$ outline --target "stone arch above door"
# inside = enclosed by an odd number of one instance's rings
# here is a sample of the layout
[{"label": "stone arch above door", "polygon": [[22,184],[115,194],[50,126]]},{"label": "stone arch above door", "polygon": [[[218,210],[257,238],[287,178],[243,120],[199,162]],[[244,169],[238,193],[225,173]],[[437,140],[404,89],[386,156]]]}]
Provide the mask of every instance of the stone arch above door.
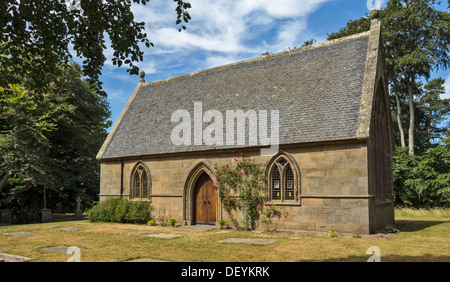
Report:
[{"label": "stone arch above door", "polygon": [[[197,182],[203,173],[204,174],[208,175],[214,184],[216,180],[213,174],[212,166],[208,162],[202,161],[195,165],[190,171],[186,179],[183,192],[183,220],[186,225],[194,224],[193,219],[194,221],[195,205],[194,195]],[[220,200],[217,194],[216,196],[216,211],[217,219],[221,218]]]}]

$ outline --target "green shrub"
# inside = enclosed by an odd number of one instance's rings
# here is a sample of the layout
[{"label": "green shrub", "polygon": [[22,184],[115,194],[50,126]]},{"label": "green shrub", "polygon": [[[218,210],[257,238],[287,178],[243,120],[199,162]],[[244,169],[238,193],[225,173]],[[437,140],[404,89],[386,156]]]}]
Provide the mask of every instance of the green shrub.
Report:
[{"label": "green shrub", "polygon": [[176,219],[172,217],[172,218],[169,219],[169,225],[173,227],[175,227],[177,222],[177,220]]},{"label": "green shrub", "polygon": [[94,205],[87,213],[88,219],[93,222],[107,222],[130,223],[147,223],[151,218],[151,206],[149,202],[139,201],[130,201],[124,198],[111,197]]}]

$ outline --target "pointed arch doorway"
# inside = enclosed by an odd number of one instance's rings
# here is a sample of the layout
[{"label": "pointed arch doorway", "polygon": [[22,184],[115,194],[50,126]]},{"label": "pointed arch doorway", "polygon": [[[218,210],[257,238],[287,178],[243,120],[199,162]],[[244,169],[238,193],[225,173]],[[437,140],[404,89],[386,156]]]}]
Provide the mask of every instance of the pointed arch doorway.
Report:
[{"label": "pointed arch doorway", "polygon": [[209,176],[204,172],[199,176],[199,177],[195,185],[193,198],[194,202],[194,213],[193,211],[194,221],[193,219],[194,224],[207,224],[212,225],[216,224],[216,191],[212,187],[212,182]]}]

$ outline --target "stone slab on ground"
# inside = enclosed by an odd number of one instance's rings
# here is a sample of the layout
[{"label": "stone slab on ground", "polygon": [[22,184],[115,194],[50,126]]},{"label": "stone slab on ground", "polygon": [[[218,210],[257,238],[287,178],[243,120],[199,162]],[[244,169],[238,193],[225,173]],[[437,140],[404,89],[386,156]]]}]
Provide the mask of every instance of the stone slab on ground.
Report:
[{"label": "stone slab on ground", "polygon": [[140,258],[136,259],[127,261],[128,262],[167,262],[165,261],[156,259],[146,258]]},{"label": "stone slab on ground", "polygon": [[[42,250],[50,252],[67,253],[68,246],[56,246],[52,247],[42,248]],[[80,251],[89,251],[89,249],[80,249]]]},{"label": "stone slab on ground", "polygon": [[176,230],[188,231],[197,232],[201,232],[210,230],[215,229],[217,229],[217,227],[213,225],[193,225],[189,226],[181,226],[176,228]]},{"label": "stone slab on ground", "polygon": [[34,260],[34,258],[30,258],[22,256],[15,255],[3,253],[0,253],[0,262],[23,262],[27,261]]},{"label": "stone slab on ground", "polygon": [[259,239],[241,238],[229,238],[220,241],[218,242],[225,243],[237,243],[256,244],[260,244],[264,245],[271,244],[277,241],[278,240],[268,239]]},{"label": "stone slab on ground", "polygon": [[61,228],[56,228],[54,229],[65,231],[78,231],[83,230],[83,228],[71,227],[65,227]]},{"label": "stone slab on ground", "polygon": [[158,233],[146,232],[144,233],[140,233],[136,235],[141,236],[143,236],[159,238],[166,239],[172,239],[184,236],[185,235],[180,235],[164,233]]},{"label": "stone slab on ground", "polygon": [[4,233],[2,234],[14,236],[25,237],[37,235],[40,235],[37,233],[27,232],[21,231],[16,232]]}]

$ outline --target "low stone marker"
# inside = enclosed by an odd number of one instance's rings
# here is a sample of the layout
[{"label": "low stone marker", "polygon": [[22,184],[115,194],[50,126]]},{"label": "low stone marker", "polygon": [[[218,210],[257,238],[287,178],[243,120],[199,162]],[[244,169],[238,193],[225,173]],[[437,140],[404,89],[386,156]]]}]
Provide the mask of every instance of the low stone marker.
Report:
[{"label": "low stone marker", "polygon": [[78,231],[83,230],[83,228],[71,227],[65,227],[61,228],[56,228],[54,229],[65,231]]},{"label": "low stone marker", "polygon": [[277,241],[278,240],[268,239],[254,239],[236,238],[229,238],[220,241],[218,242],[225,243],[240,243],[253,244],[257,244],[266,245],[271,244]]},{"label": "low stone marker", "polygon": [[30,258],[22,256],[15,255],[3,253],[0,253],[0,262],[23,262],[27,261],[34,260],[34,258]]},{"label": "low stone marker", "polygon": [[128,262],[167,262],[165,261],[155,259],[147,258],[138,258],[140,259],[136,259],[127,261]]},{"label": "low stone marker", "polygon": [[4,233],[2,234],[14,236],[25,237],[37,235],[40,235],[37,233],[27,232],[21,231],[16,232]]},{"label": "low stone marker", "polygon": [[217,227],[213,225],[193,225],[189,226],[181,226],[176,228],[176,230],[188,231],[197,232],[201,232],[210,230],[215,229],[217,229]]},{"label": "low stone marker", "polygon": [[166,239],[172,239],[184,236],[182,235],[171,234],[163,233],[156,233],[147,232],[143,233],[136,234],[139,236],[143,236],[159,238]]}]

